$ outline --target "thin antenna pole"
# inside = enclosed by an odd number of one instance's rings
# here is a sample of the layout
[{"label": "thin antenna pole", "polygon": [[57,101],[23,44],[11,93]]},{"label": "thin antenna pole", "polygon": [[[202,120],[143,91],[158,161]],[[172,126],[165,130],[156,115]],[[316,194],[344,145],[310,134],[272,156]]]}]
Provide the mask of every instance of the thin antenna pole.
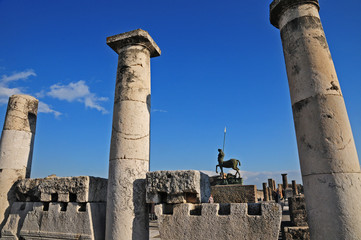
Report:
[{"label": "thin antenna pole", "polygon": [[223,148],[223,153],[224,151],[225,146],[226,132],[226,126],[224,130],[224,135]]}]

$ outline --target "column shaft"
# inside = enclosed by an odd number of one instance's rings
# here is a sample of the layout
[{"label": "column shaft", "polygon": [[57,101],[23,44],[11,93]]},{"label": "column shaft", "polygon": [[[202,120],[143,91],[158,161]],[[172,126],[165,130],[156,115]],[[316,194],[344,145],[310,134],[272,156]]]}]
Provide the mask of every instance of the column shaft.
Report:
[{"label": "column shaft", "polygon": [[150,37],[147,32],[140,30],[130,32],[107,38],[107,43],[119,54],[115,92],[112,133],[110,153],[107,205],[106,226],[106,239],[111,240],[115,240],[122,239],[126,240],[137,239],[141,240],[149,238],[149,233],[148,210],[145,200],[145,181],[146,173],[149,169],[150,109],[150,57],[155,55],[149,45]]},{"label": "column shaft", "polygon": [[298,149],[305,194],[306,203],[311,239],[361,239],[361,201],[361,178],[359,162],[342,94],[328,46],[318,13],[319,8],[317,0],[275,0],[271,5],[271,23],[280,29],[291,97]]},{"label": "column shaft", "polygon": [[267,185],[267,183],[263,183],[262,185],[263,187],[264,201],[269,201],[269,195]]},{"label": "column shaft", "polygon": [[38,100],[30,96],[24,95],[14,95],[9,98],[7,111],[3,129],[0,141],[0,229],[1,229],[8,214],[11,203],[15,201],[15,196],[12,190],[11,191],[13,185],[17,180],[30,177],[33,151],[33,147],[36,128],[37,111],[38,105]]},{"label": "column shaft", "polygon": [[288,183],[287,174],[282,174],[283,188],[283,189],[287,189],[288,187]]},{"label": "column shaft", "polygon": [[294,196],[298,195],[298,191],[296,181],[294,180],[292,180],[292,186],[293,194]]}]

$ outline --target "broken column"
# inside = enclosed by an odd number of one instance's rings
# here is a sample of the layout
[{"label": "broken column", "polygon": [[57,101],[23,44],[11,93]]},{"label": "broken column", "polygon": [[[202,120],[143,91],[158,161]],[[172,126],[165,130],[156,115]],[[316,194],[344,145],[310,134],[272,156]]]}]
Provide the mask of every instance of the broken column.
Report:
[{"label": "broken column", "polygon": [[270,6],[270,20],[273,25],[280,29],[291,97],[301,170],[302,174],[311,239],[361,239],[361,201],[361,181],[360,166],[342,94],[318,12],[319,8],[318,0],[274,0]]},{"label": "broken column", "polygon": [[148,218],[148,210],[145,201],[145,181],[146,173],[149,169],[150,104],[150,58],[155,57],[160,55],[160,49],[146,31],[139,29],[133,31],[113,36],[107,38],[107,44],[119,55],[116,81],[110,154],[106,222],[106,239],[148,239],[149,235]]},{"label": "broken column", "polygon": [[263,191],[264,197],[263,201],[269,201],[269,194],[267,186],[267,183],[263,183],[262,185],[263,187]]},{"label": "broken column", "polygon": [[15,199],[15,193],[11,190],[13,185],[17,180],[30,177],[34,140],[36,128],[36,124],[38,104],[38,100],[33,97],[26,95],[12,95],[9,99],[5,120],[0,142],[0,230],[4,219],[9,213],[9,206]]}]

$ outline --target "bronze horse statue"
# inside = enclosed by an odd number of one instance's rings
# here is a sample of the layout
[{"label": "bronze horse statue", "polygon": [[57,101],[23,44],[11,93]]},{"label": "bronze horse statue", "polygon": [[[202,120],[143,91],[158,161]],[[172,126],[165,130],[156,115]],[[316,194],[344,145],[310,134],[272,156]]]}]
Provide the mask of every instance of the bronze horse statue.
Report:
[{"label": "bronze horse statue", "polygon": [[238,165],[241,166],[241,165],[240,161],[236,159],[231,159],[223,162],[224,154],[222,150],[223,149],[218,149],[219,154],[218,155],[218,165],[216,165],[216,173],[218,173],[218,167],[220,167],[221,171],[221,175],[223,178],[223,168],[231,168],[236,171],[235,177],[237,177],[237,172],[238,174],[238,176],[241,177],[240,174],[239,170]]}]

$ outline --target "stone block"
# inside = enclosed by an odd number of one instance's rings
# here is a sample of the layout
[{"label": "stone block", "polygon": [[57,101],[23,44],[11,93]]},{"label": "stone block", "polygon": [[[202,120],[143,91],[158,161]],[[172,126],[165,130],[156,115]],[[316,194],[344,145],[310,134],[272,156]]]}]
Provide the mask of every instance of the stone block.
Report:
[{"label": "stone block", "polygon": [[289,209],[291,222],[293,226],[308,226],[307,222],[307,218],[306,205],[304,195],[298,195],[300,196],[296,196],[288,198]]},{"label": "stone block", "polygon": [[275,203],[262,203],[249,204],[245,203],[215,204],[206,203],[200,204],[186,204],[171,205],[163,204],[156,205],[155,210],[157,216],[160,235],[162,239],[183,240],[208,240],[212,239],[233,240],[277,240],[280,229],[282,213],[281,206]]},{"label": "stone block", "polygon": [[285,227],[283,233],[283,240],[310,240],[310,236],[309,229],[308,227]]},{"label": "stone block", "polygon": [[178,203],[201,203],[208,202],[210,195],[210,186],[209,179],[208,175],[204,174],[199,171],[191,170],[184,171],[160,171],[148,172],[146,178],[146,199],[147,203],[169,203],[173,204]]},{"label": "stone block", "polygon": [[211,193],[213,197],[215,203],[256,203],[257,201],[257,189],[256,185],[241,185],[235,184],[233,185],[216,185],[211,187]]},{"label": "stone block", "polygon": [[86,239],[93,240],[104,239],[105,231],[105,211],[106,203],[53,203],[31,202],[15,202],[12,206],[10,214],[8,219],[2,230],[0,239],[28,239],[32,240],[39,239]]},{"label": "stone block", "polygon": [[16,184],[15,190],[18,201],[30,201],[35,202],[39,201],[46,202],[106,202],[107,190],[107,179],[87,176],[80,176],[78,177],[51,177],[35,179],[23,179]]}]

